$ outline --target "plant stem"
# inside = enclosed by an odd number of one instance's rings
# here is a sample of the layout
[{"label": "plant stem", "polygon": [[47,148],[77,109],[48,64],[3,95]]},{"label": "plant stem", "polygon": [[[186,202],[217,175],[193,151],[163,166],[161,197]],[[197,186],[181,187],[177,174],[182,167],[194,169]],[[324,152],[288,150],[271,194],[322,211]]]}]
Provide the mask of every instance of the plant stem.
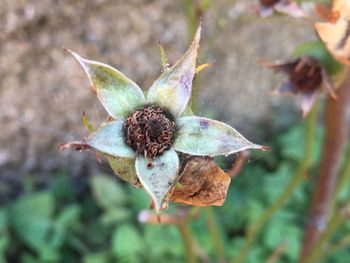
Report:
[{"label": "plant stem", "polygon": [[309,218],[304,234],[303,248],[299,258],[299,262],[303,262],[307,258],[321,234],[327,225],[335,184],[339,168],[344,145],[346,143],[347,125],[345,115],[350,93],[350,71],[348,71],[343,82],[337,90],[338,101],[328,97],[325,117],[325,135],[323,153],[312,201]]},{"label": "plant stem", "polygon": [[282,243],[278,245],[278,246],[273,252],[269,258],[267,259],[266,263],[274,263],[278,260],[279,260],[281,256],[285,251],[288,247],[288,246],[287,242],[282,242]]},{"label": "plant stem", "polygon": [[[312,249],[310,253],[304,261],[308,263],[317,262],[328,252],[322,248],[331,237],[338,228],[346,219],[343,212],[343,208],[338,209],[334,206],[332,212],[333,212],[332,216],[327,226],[326,230],[322,233]],[[340,179],[338,182],[337,186],[342,182],[346,182],[346,178],[350,177],[350,147],[348,147],[348,151],[346,152],[346,156],[345,160],[348,160],[348,162],[345,161],[345,166],[340,175]],[[336,249],[330,249],[332,254],[333,250],[339,249],[339,247],[343,246],[350,241],[350,235],[346,235],[337,245]],[[347,197],[344,203],[345,205],[345,211],[347,206],[350,204],[350,192],[348,192]],[[336,199],[336,195],[341,187],[336,188],[335,194],[332,199]]]},{"label": "plant stem", "polygon": [[335,244],[331,246],[330,247],[327,251],[327,254],[332,254],[348,245],[350,242],[350,233],[345,236],[339,241]]},{"label": "plant stem", "polygon": [[213,244],[216,253],[217,261],[215,262],[223,262],[225,259],[225,250],[221,239],[220,236],[219,230],[216,224],[215,216],[213,212],[213,208],[209,206],[209,207],[204,208],[204,210],[206,214],[206,220],[209,231]]},{"label": "plant stem", "polygon": [[342,187],[346,184],[350,177],[350,140],[348,143],[347,149],[344,160],[343,161],[344,164],[342,169],[340,173],[338,181],[337,181],[333,197],[332,204],[332,211],[334,211],[336,206],[337,200],[342,190]]},{"label": "plant stem", "polygon": [[243,166],[249,155],[250,154],[246,151],[242,151],[244,152],[240,152],[237,159],[235,161],[230,169],[227,173],[231,178],[232,178],[239,174],[242,169]]},{"label": "plant stem", "polygon": [[317,242],[315,243],[313,248],[305,259],[303,259],[303,262],[308,263],[319,262],[319,259],[324,255],[326,251],[322,249],[327,240],[329,240],[332,236],[332,235],[343,222],[344,218],[338,214],[334,214],[330,220],[328,225],[326,229],[317,240]]},{"label": "plant stem", "polygon": [[195,33],[198,25],[198,23],[202,15],[202,11],[199,6],[199,4],[197,0],[183,0],[183,5],[187,20],[188,28],[189,39],[191,40]]},{"label": "plant stem", "polygon": [[307,121],[304,155],[304,157],[291,181],[287,184],[286,188],[269,208],[253,223],[249,227],[248,232],[246,237],[242,248],[239,254],[232,262],[235,263],[243,263],[249,252],[249,251],[255,240],[260,231],[278,209],[282,207],[286,201],[290,198],[294,191],[299,185],[305,177],[305,176],[311,165],[312,159],[312,151],[314,143],[314,138],[315,130],[317,123],[318,103],[317,103],[310,114]]},{"label": "plant stem", "polygon": [[187,219],[183,219],[182,221],[181,219],[177,225],[177,226],[182,238],[185,252],[186,260],[187,263],[196,263],[197,261],[194,248],[194,245],[191,233],[189,228],[189,224]]}]

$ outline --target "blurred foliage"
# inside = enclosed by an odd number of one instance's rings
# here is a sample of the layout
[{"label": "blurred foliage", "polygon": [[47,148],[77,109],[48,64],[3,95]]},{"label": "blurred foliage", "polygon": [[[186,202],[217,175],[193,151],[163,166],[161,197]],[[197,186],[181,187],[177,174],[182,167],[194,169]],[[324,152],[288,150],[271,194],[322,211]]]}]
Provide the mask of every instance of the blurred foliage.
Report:
[{"label": "blurred foliage", "polygon": [[[24,191],[18,198],[3,205],[0,209],[0,262],[47,263],[66,262],[100,263],[109,262],[185,262],[183,242],[176,226],[159,224],[149,225],[142,224],[137,221],[138,212],[149,207],[149,200],[145,192],[133,188],[111,175],[101,174],[87,178],[87,184],[63,172],[54,175],[45,189],[36,189],[34,177],[28,176],[24,181]],[[295,173],[297,165],[303,157],[304,127],[301,122],[288,129],[278,133],[270,144],[274,150],[268,153],[252,152],[250,159],[240,174],[233,179],[225,206],[217,208],[213,208],[217,227],[224,246],[226,257],[232,259],[237,255],[241,247],[246,227],[256,219],[278,196]],[[302,230],[306,220],[307,210],[313,177],[311,173],[296,191],[286,205],[273,216],[260,234],[252,249],[246,262],[253,263],[265,262],[274,251],[283,244],[284,249],[278,262],[296,262],[301,243]],[[195,242],[201,250],[202,258],[207,258],[209,262],[216,262],[215,246],[208,230],[206,215],[202,209],[199,216],[191,221],[190,228]],[[323,262],[346,262],[350,255],[350,250],[346,247],[329,256]],[[319,161],[322,133],[322,129],[318,129],[313,161],[315,168]],[[346,224],[336,234],[333,241],[341,240],[350,229],[350,224]],[[173,204],[166,213],[175,213],[179,205]],[[226,165],[223,159],[221,164]]]}]

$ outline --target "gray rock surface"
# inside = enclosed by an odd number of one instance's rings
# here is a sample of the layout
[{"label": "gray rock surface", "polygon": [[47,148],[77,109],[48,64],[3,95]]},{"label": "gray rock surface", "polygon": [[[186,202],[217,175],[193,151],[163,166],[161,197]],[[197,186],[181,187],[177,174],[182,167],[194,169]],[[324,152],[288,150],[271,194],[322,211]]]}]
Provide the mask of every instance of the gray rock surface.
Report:
[{"label": "gray rock surface", "polygon": [[[85,0],[81,1],[65,0],[5,0],[0,2],[0,121],[1,125],[0,146],[0,176],[6,177],[35,171],[42,174],[59,169],[67,169],[75,175],[96,167],[93,155],[88,153],[62,152],[58,151],[58,144],[80,138],[87,134],[81,123],[81,115],[84,110],[95,125],[106,118],[106,113],[94,95],[82,70],[74,59],[63,52],[62,48],[67,47],[88,58],[111,64],[138,83],[146,90],[160,73],[160,60],[157,42],[161,40],[167,51],[171,63],[179,58],[188,45],[187,21],[181,1],[109,0]],[[214,114],[209,108],[215,109],[214,115],[236,127],[244,133],[253,136],[255,127],[261,122],[270,118],[271,108],[282,101],[267,96],[268,91],[276,84],[276,80],[269,71],[258,65],[256,61],[262,58],[268,59],[287,58],[294,45],[306,39],[311,28],[301,28],[301,22],[288,18],[262,20],[249,13],[249,1],[216,1],[204,15],[204,28],[200,62],[210,61],[218,63],[214,68],[203,71],[200,76],[198,89],[201,100],[201,114]]]}]

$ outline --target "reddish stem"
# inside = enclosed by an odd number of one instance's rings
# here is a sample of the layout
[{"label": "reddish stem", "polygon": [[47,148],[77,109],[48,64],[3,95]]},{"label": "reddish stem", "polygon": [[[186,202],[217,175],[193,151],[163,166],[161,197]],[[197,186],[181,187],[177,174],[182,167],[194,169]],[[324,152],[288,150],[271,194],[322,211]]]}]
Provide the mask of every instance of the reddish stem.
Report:
[{"label": "reddish stem", "polygon": [[300,255],[299,262],[304,262],[304,261],[312,250],[315,243],[327,225],[333,192],[340,164],[342,152],[345,145],[347,137],[346,137],[348,126],[346,122],[346,112],[347,106],[350,96],[350,71],[348,71],[343,83],[340,86],[337,91],[337,101],[329,97],[328,98],[325,115],[325,135],[322,158],[312,200],[308,222],[305,229],[303,247],[302,251]]},{"label": "reddish stem", "polygon": [[236,159],[231,168],[227,173],[231,178],[236,176],[237,175],[238,175],[242,168],[249,155],[250,154],[246,151],[242,151],[244,152],[240,152],[237,159]]}]

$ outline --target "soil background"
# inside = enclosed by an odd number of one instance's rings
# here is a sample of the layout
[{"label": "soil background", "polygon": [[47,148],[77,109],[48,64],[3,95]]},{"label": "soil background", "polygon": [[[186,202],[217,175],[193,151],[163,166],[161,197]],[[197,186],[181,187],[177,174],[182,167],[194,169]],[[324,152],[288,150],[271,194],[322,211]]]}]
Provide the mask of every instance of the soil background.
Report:
[{"label": "soil background", "polygon": [[[89,119],[96,125],[108,116],[91,90],[88,80],[77,62],[63,51],[64,47],[70,48],[84,57],[110,64],[120,70],[146,90],[159,75],[161,69],[158,42],[162,42],[167,52],[170,63],[175,62],[187,48],[189,43],[188,22],[183,1],[139,0],[81,0],[1,0],[0,5],[0,120],[1,127],[0,142],[0,177],[8,181],[29,173],[46,176],[57,170],[65,170],[74,175],[87,173],[105,166],[97,163],[92,153],[64,152],[58,151],[58,146],[64,142],[82,138],[88,134],[81,123],[82,112],[85,111]],[[224,0],[211,2],[203,15],[203,29],[200,62],[215,62],[216,66],[200,73],[197,89],[200,99],[199,115],[206,115],[227,122],[255,142],[262,140],[264,132],[261,127],[272,122],[276,112],[296,112],[295,105],[285,98],[275,98],[268,95],[281,79],[257,63],[260,59],[275,60],[288,59],[295,45],[309,39],[312,28],[301,27],[302,23],[292,18],[279,17],[264,19],[258,18],[251,10],[252,1],[233,1]]]}]

